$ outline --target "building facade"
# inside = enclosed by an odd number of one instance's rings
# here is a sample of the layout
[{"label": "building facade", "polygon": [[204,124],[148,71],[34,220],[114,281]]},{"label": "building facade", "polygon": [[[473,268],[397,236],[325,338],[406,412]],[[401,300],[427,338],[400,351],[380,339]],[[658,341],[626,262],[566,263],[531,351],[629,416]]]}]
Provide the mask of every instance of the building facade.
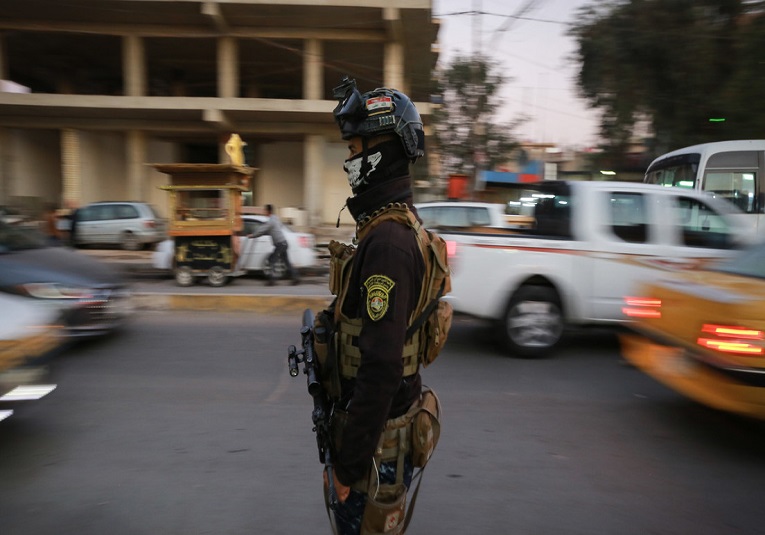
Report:
[{"label": "building facade", "polygon": [[[428,129],[432,72],[438,58],[438,21],[432,18],[431,0],[184,0],[3,0],[0,14],[0,88],[0,204],[28,204],[52,202],[72,208],[97,200],[141,200],[151,202],[164,214],[167,195],[158,188],[167,183],[167,176],[153,169],[152,163],[216,163],[229,161],[223,147],[232,132],[244,139],[247,163],[257,169],[245,202],[256,206],[267,203],[304,214],[306,225],[334,224],[349,192],[342,163],[348,152],[333,123],[332,89],[346,74],[356,79],[361,92],[382,86],[395,87],[412,96]],[[427,175],[427,165],[418,165],[420,173]],[[342,222],[351,221],[345,210]]]}]

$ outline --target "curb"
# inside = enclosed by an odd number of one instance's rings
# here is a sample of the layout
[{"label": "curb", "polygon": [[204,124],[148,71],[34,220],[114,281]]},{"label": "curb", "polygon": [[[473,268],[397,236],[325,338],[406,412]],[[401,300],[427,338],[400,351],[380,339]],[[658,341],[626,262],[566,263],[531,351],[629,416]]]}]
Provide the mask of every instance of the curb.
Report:
[{"label": "curb", "polygon": [[133,304],[136,309],[145,310],[181,310],[204,311],[247,311],[272,314],[300,312],[306,309],[319,310],[326,308],[332,302],[333,296],[299,296],[286,294],[266,295],[253,295],[233,294],[227,295],[134,293],[133,298]]}]

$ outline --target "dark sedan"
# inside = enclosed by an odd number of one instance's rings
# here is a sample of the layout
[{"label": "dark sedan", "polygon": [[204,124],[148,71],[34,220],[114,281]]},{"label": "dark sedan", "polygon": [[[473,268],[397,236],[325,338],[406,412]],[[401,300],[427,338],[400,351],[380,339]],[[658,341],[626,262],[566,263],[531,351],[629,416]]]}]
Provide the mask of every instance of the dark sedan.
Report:
[{"label": "dark sedan", "polygon": [[52,247],[47,244],[44,236],[35,229],[0,223],[0,292],[22,296],[37,300],[61,311],[67,335],[72,337],[104,335],[121,326],[132,313],[131,293],[128,285],[120,273],[104,263],[66,247]]}]

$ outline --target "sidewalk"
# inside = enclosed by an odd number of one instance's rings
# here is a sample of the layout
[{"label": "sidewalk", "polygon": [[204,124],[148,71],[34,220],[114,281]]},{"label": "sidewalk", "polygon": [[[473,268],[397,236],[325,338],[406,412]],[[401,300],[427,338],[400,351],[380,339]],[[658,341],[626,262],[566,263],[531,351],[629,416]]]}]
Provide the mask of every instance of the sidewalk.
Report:
[{"label": "sidewalk", "polygon": [[79,251],[109,264],[120,270],[128,278],[134,293],[134,302],[137,310],[243,310],[264,313],[299,313],[308,308],[317,311],[327,306],[333,297],[328,290],[328,270],[323,261],[317,268],[301,272],[301,284],[293,287],[289,281],[279,281],[273,286],[266,286],[266,280],[253,274],[231,278],[227,284],[221,287],[210,287],[202,277],[193,286],[183,287],[177,285],[172,274],[151,267],[151,251],[130,251],[99,249],[80,249]]}]

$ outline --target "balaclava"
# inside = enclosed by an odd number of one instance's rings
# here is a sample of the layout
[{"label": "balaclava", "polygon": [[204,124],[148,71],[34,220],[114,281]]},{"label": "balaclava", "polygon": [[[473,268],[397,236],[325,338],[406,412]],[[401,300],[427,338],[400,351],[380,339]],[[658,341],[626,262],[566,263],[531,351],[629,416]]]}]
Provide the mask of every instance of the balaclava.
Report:
[{"label": "balaclava", "polygon": [[362,138],[362,152],[346,160],[343,167],[347,174],[349,184],[355,196],[374,186],[395,178],[408,175],[409,169],[409,162],[400,139],[396,138],[382,142],[369,149],[367,138]]}]

